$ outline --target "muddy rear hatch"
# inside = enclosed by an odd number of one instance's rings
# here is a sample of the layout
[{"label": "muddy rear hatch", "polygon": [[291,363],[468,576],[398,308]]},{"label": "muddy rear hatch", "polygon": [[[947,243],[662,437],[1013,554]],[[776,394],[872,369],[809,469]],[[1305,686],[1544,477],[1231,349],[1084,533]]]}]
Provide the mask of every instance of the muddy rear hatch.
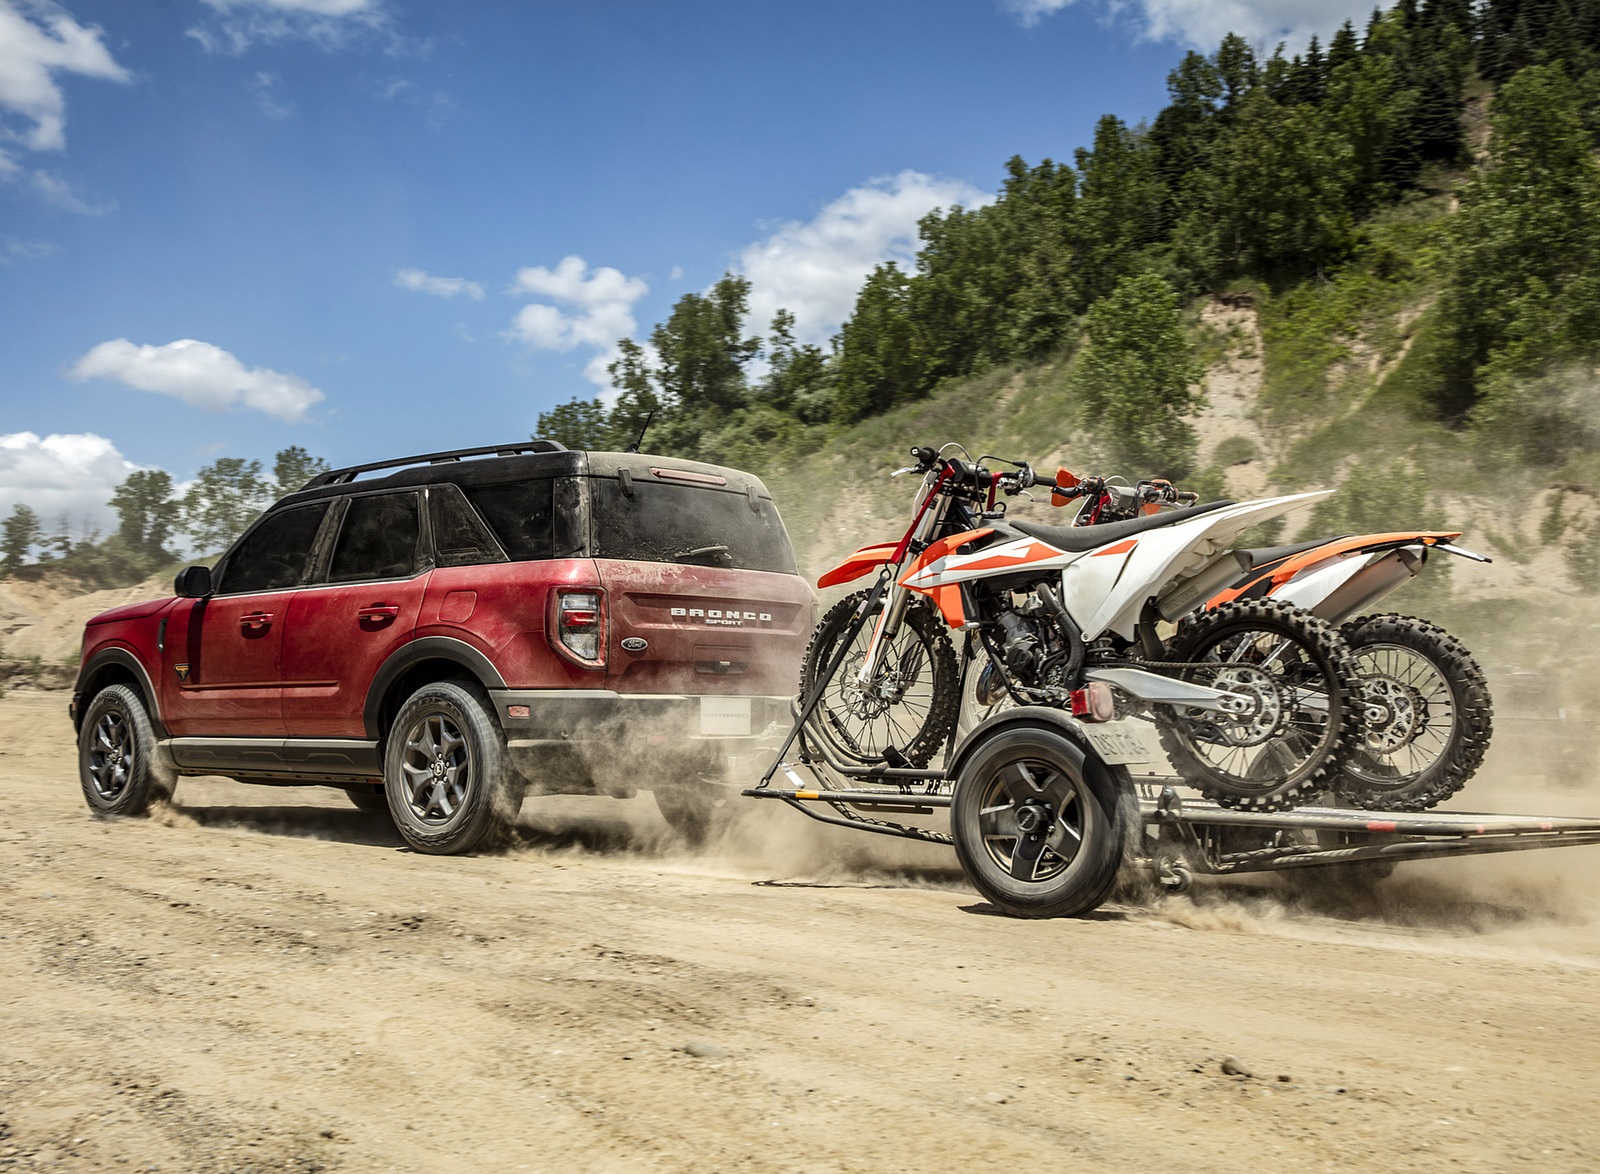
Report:
[{"label": "muddy rear hatch", "polygon": [[607,468],[603,454],[594,454],[589,487],[591,546],[607,597],[609,621],[607,637],[608,686],[620,693],[702,695],[701,734],[754,734],[770,720],[769,705],[738,705],[734,697],[786,698],[795,691],[803,651],[816,617],[815,595],[797,573],[792,548],[769,494],[758,479],[729,470],[654,457],[616,457],[617,467]]}]

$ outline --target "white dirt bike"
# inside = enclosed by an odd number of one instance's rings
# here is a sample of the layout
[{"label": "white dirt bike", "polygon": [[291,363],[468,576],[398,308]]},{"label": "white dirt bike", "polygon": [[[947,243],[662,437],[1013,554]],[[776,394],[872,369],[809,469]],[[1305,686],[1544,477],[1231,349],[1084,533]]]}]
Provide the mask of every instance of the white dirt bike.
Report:
[{"label": "white dirt bike", "polygon": [[[1361,743],[1360,684],[1347,645],[1330,624],[1280,601],[1253,600],[1190,614],[1244,569],[1234,545],[1248,527],[1329,497],[1326,491],[1242,503],[1216,502],[1118,523],[1083,528],[1008,521],[998,498],[1044,483],[1059,504],[1076,497],[1075,477],[1040,482],[1029,465],[985,456],[975,461],[958,445],[911,450],[916,463],[895,474],[921,474],[911,525],[899,541],[864,547],[818,580],[826,588],[877,573],[875,584],[834,604],[813,636],[802,670],[803,754],[889,768],[922,767],[951,742],[966,676],[985,653],[993,697],[1069,711],[1087,726],[1136,713],[1153,717],[1182,773],[1210,798],[1234,807],[1264,811],[1285,809],[1323,788]],[[952,834],[970,875],[997,868],[1005,877],[1067,865],[1071,796],[1063,794],[1040,806],[1027,786],[997,776],[983,795],[953,803]],[[1157,626],[1188,617],[1175,634],[1164,639]],[[965,637],[959,661],[948,636],[951,630]],[[1053,813],[1041,832],[1030,832],[1045,810]]]}]

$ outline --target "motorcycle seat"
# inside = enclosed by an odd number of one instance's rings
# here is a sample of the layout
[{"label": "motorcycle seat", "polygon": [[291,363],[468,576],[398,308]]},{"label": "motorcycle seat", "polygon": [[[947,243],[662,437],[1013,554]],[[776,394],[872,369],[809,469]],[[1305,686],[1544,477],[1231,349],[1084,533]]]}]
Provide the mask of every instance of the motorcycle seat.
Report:
[{"label": "motorcycle seat", "polygon": [[1208,512],[1236,504],[1230,500],[1221,500],[1123,521],[1081,527],[1057,526],[1017,521],[1008,524],[1018,532],[1045,542],[1061,551],[1075,553],[1091,550],[1120,539],[1178,523]]},{"label": "motorcycle seat", "polygon": [[1252,568],[1263,568],[1266,564],[1277,562],[1337,540],[1337,536],[1328,536],[1305,542],[1264,548],[1249,549],[1242,552],[1250,557]]}]

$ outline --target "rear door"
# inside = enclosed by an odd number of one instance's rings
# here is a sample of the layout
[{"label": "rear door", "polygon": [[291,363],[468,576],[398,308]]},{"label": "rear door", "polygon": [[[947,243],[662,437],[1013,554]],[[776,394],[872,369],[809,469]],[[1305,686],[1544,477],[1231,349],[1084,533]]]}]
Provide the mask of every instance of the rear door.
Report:
[{"label": "rear door", "polygon": [[218,565],[214,595],[203,599],[179,602],[168,618],[164,654],[163,715],[173,734],[214,737],[283,735],[284,729],[281,699],[283,638],[293,599],[307,570],[315,540],[329,507],[327,501],[273,512],[262,518]]},{"label": "rear door", "polygon": [[[590,480],[593,546],[608,605],[608,687],[622,693],[790,696],[796,689],[801,658],[815,618],[815,596],[796,572],[792,549],[770,497],[750,489],[740,491],[715,474],[654,467],[624,480],[597,476]],[[733,712],[717,716],[718,727],[688,733],[742,733]]]},{"label": "rear door", "polygon": [[299,737],[365,738],[363,715],[368,690],[382,662],[412,638],[429,576],[423,553],[419,490],[364,494],[343,499],[325,572],[294,596],[283,635],[283,714],[287,734]]}]

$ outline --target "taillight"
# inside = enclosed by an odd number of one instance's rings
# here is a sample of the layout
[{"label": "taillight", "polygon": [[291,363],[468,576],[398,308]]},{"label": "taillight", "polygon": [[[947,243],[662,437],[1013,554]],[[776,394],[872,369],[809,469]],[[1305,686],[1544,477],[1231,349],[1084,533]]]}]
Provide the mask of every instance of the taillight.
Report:
[{"label": "taillight", "polygon": [[604,665],[604,612],[602,596],[596,591],[557,589],[554,630],[558,649],[588,667],[599,667]]}]

